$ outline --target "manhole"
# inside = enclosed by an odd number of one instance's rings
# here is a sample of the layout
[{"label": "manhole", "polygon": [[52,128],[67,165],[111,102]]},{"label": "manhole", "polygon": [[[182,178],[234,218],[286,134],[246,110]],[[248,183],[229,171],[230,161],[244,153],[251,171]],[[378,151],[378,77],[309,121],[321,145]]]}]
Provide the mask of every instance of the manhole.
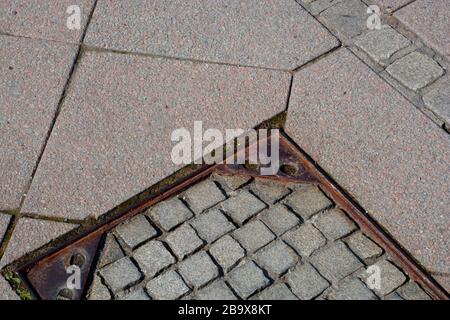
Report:
[{"label": "manhole", "polygon": [[[221,165],[205,166],[161,191],[149,196],[110,220],[65,244],[55,246],[54,250],[15,270],[38,299],[257,299],[336,299],[357,298],[370,299],[421,298],[448,299],[447,293],[358,206],[286,136],[282,135],[280,142],[280,171],[274,176],[259,176],[258,167],[241,165]],[[78,268],[80,274],[79,289],[67,287],[68,271],[70,266]],[[376,270],[387,275],[379,286],[369,278]]]}]

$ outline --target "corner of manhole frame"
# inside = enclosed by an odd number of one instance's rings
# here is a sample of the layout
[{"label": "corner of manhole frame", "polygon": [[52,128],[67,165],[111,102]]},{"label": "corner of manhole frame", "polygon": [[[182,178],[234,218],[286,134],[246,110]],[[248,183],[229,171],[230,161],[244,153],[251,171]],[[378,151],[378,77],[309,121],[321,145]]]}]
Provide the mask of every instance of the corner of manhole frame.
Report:
[{"label": "corner of manhole frame", "polygon": [[[62,244],[56,244],[48,251],[34,259],[16,267],[13,271],[19,275],[24,284],[37,299],[50,300],[58,299],[79,300],[84,298],[91,282],[102,243],[107,233],[116,226],[128,219],[143,212],[157,203],[177,194],[214,173],[226,175],[239,175],[288,183],[307,183],[316,185],[357,223],[362,231],[374,239],[408,275],[413,280],[417,282],[436,300],[448,300],[450,295],[391,237],[340,187],[292,140],[284,132],[280,134],[279,151],[280,169],[276,175],[270,176],[260,176],[259,167],[252,165],[231,165],[226,164],[204,165],[183,177],[171,183],[160,191],[147,195],[129,208],[102,222],[70,240]],[[66,270],[71,265],[77,265],[81,272],[81,290],[67,290],[66,285],[67,275]],[[270,138],[267,145],[270,150]]]}]

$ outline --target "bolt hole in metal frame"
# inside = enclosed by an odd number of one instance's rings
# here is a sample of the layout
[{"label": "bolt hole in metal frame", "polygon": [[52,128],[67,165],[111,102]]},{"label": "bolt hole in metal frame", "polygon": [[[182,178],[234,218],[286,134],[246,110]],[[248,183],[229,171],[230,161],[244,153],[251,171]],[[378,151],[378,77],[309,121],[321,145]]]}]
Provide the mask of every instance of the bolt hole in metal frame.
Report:
[{"label": "bolt hole in metal frame", "polygon": [[[36,259],[21,266],[16,270],[28,288],[35,294],[36,298],[45,300],[60,299],[78,300],[84,298],[92,280],[92,275],[100,249],[104,240],[106,233],[122,222],[134,216],[143,212],[153,205],[178,193],[204,179],[214,172],[229,175],[242,175],[289,183],[296,182],[308,183],[316,185],[357,223],[362,231],[374,239],[408,275],[413,280],[419,283],[435,300],[449,300],[449,295],[426,271],[421,268],[407,252],[403,249],[356,203],[304,152],[283,132],[280,137],[280,170],[275,176],[259,176],[259,165],[241,165],[227,164],[205,165],[156,193],[149,196],[129,209],[119,213],[111,219],[79,236],[68,243],[56,247],[49,252]],[[66,268],[71,265],[77,265],[81,270],[81,290],[66,290]],[[270,139],[267,143],[270,148]],[[242,152],[247,152],[248,148]]]}]

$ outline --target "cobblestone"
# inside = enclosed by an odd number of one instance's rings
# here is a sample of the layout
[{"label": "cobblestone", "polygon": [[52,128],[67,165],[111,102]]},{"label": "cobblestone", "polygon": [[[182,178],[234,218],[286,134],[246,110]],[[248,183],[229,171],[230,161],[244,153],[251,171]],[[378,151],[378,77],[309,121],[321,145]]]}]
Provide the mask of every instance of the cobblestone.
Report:
[{"label": "cobblestone", "polygon": [[303,257],[309,256],[316,250],[322,246],[326,243],[326,239],[322,235],[312,224],[307,223],[295,229],[288,232],[283,236],[283,240],[285,241],[299,253]]},{"label": "cobblestone", "polygon": [[230,236],[226,235],[218,240],[210,247],[209,251],[214,258],[223,269],[227,271],[236,264],[239,260],[245,256],[245,252],[243,248],[239,244],[239,243]]},{"label": "cobblestone", "polygon": [[444,72],[442,68],[431,58],[419,52],[413,52],[396,61],[385,69],[386,71],[404,85],[412,90],[416,91],[424,87],[441,76]]},{"label": "cobblestone", "polygon": [[151,280],[147,283],[146,288],[151,297],[156,300],[172,300],[176,299],[189,292],[190,290],[186,285],[180,275],[174,271],[169,271]]},{"label": "cobblestone", "polygon": [[342,281],[339,285],[337,289],[333,289],[331,293],[327,296],[331,300],[377,300],[377,297],[357,278],[350,278],[352,279]]},{"label": "cobblestone", "polygon": [[338,36],[342,38],[351,38],[359,34],[367,28],[366,22],[368,17],[366,10],[368,9],[360,0],[346,0],[329,8],[320,14],[319,19],[328,27],[335,31]]},{"label": "cobblestone", "polygon": [[101,278],[97,275],[95,275],[93,281],[90,291],[88,295],[88,300],[111,300],[111,295],[107,287],[101,282]]},{"label": "cobblestone", "polygon": [[186,191],[186,192],[183,196],[183,198],[188,204],[193,211],[198,214],[224,200],[225,200],[225,196],[222,192],[213,181],[207,180],[198,184]]},{"label": "cobblestone", "polygon": [[396,292],[404,299],[407,300],[431,300],[431,299],[420,286],[416,283],[412,282],[408,282],[408,283],[399,288]]},{"label": "cobblestone", "polygon": [[[378,262],[373,265],[379,268],[381,277],[381,284],[380,288],[376,288],[374,289],[377,294],[381,296],[387,295],[396,289],[403,284],[406,280],[405,275],[395,266],[387,260],[383,260]],[[364,280],[365,282],[369,274],[364,271],[360,277]]]},{"label": "cobblestone", "polygon": [[286,199],[286,204],[290,207],[305,220],[309,219],[313,215],[327,208],[332,205],[331,201],[316,187],[302,187],[297,190]]},{"label": "cobblestone", "polygon": [[218,182],[224,187],[229,189],[230,190],[234,191],[238,189],[243,185],[248,182],[251,178],[252,177],[242,176],[236,176],[218,175],[214,175],[214,179]]},{"label": "cobblestone", "polygon": [[379,257],[383,252],[381,248],[371,240],[361,233],[355,233],[350,236],[345,240],[348,245],[353,252],[361,259],[367,263],[371,259]]},{"label": "cobblestone", "polygon": [[134,250],[133,256],[136,261],[147,276],[152,277],[163,269],[173,264],[176,260],[171,254],[164,246],[161,242],[157,241],[150,241],[150,242],[142,246],[135,251]]},{"label": "cobblestone", "polygon": [[447,77],[439,86],[435,88],[425,95],[423,99],[426,106],[445,122],[446,127],[450,132],[450,77]]},{"label": "cobblestone", "polygon": [[260,198],[264,201],[269,204],[273,204],[285,196],[290,193],[290,190],[285,186],[281,184],[275,184],[269,181],[264,181],[260,179],[256,179],[252,187],[252,191]]},{"label": "cobblestone", "polygon": [[320,214],[314,223],[317,228],[324,234],[326,238],[333,241],[343,237],[347,235],[356,229],[355,224],[340,210],[335,209],[333,210],[329,210]]},{"label": "cobblestone", "polygon": [[184,224],[170,233],[166,238],[166,241],[169,245],[172,250],[179,259],[183,259],[187,255],[193,252],[197,249],[203,245],[203,241],[199,238],[193,228],[187,224]]},{"label": "cobblestone", "polygon": [[193,213],[183,204],[181,200],[176,197],[171,199],[160,203],[148,210],[148,214],[152,220],[161,226],[165,231],[169,231],[185,221],[189,219],[193,216]]},{"label": "cobblestone", "polygon": [[371,31],[359,37],[355,40],[355,44],[362,49],[373,59],[377,62],[381,62],[389,59],[395,53],[402,49],[407,47],[411,42],[406,38],[402,35],[387,25],[383,25],[382,30],[377,30]]},{"label": "cobblestone", "polygon": [[261,248],[266,245],[274,239],[275,235],[259,220],[254,221],[250,222],[234,232],[233,231],[233,235],[244,248],[249,252],[253,252]]},{"label": "cobblestone", "polygon": [[231,271],[228,281],[233,288],[241,297],[245,299],[247,298],[258,290],[263,288],[269,284],[270,280],[264,275],[262,271],[254,262],[250,261],[246,261]]},{"label": "cobblestone", "polygon": [[317,296],[330,286],[329,285],[328,281],[323,278],[310,264],[307,263],[302,265],[297,266],[295,270],[287,274],[286,278],[288,284],[295,295],[302,300],[309,300]]},{"label": "cobblestone", "polygon": [[196,299],[201,300],[237,300],[236,296],[233,293],[223,280],[217,280],[204,288],[198,291],[196,295]]},{"label": "cobblestone", "polygon": [[320,250],[311,258],[311,262],[319,271],[323,275],[330,281],[338,281],[352,273],[363,266],[359,261],[346,247],[342,242],[337,242]]},{"label": "cobblestone", "polygon": [[260,214],[260,218],[275,234],[279,236],[295,226],[301,223],[300,219],[297,217],[284,206],[282,205],[278,205],[274,207],[265,210]]},{"label": "cobblestone", "polygon": [[212,209],[195,218],[195,219],[191,224],[201,238],[209,243],[213,242],[219,238],[223,235],[235,229],[234,225],[225,217],[223,213],[216,209]]},{"label": "cobblestone", "polygon": [[219,276],[219,272],[217,267],[207,253],[202,251],[188,258],[181,263],[179,267],[179,271],[188,284],[194,287],[200,287],[204,285],[215,278]]},{"label": "cobblestone", "polygon": [[297,262],[298,258],[292,249],[282,242],[280,241],[276,241],[274,242],[258,252],[256,256],[256,260],[259,266],[273,274],[279,276],[284,273],[290,268]]},{"label": "cobblestone", "polygon": [[109,233],[106,238],[105,241],[104,248],[102,251],[98,264],[100,268],[101,268],[120,259],[124,257],[124,253],[117,241],[115,237],[112,233]]},{"label": "cobblestone", "polygon": [[144,301],[151,300],[149,296],[147,295],[143,289],[139,289],[127,294],[120,299],[120,300],[139,301]]},{"label": "cobblestone", "polygon": [[298,299],[288,288],[285,284],[281,283],[270,286],[250,299],[255,300],[298,300]]},{"label": "cobblestone", "polygon": [[130,248],[134,248],[140,244],[154,237],[159,233],[155,230],[147,220],[144,215],[140,215],[127,222],[122,224],[115,228],[115,230],[118,235]]},{"label": "cobblestone", "polygon": [[133,263],[128,257],[125,257],[101,269],[100,273],[105,280],[106,284],[115,292],[125,289],[126,287],[135,283],[140,280],[142,275]]},{"label": "cobblestone", "polygon": [[235,222],[239,224],[243,224],[247,220],[266,207],[266,205],[247,190],[245,190],[240,192],[237,196],[230,198],[221,204],[221,207],[227,215],[229,215]]}]

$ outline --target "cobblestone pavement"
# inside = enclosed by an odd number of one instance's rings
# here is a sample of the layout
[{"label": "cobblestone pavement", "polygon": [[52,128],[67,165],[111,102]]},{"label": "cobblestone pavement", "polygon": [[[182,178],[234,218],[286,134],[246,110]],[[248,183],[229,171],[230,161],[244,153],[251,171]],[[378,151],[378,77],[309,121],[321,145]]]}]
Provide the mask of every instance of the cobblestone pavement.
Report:
[{"label": "cobblestone pavement", "polygon": [[[393,264],[379,246],[360,231],[356,224],[314,185],[267,182],[240,177],[215,175],[174,197],[160,203],[117,227],[107,235],[87,299],[98,300],[120,299],[131,300],[167,299],[223,299],[300,300],[321,299],[339,300],[352,299],[362,300],[385,299],[431,299],[416,283],[410,281],[400,268]],[[373,290],[369,289],[366,268],[372,266],[380,267],[381,285]]]},{"label": "cobblestone pavement", "polygon": [[[284,112],[288,118],[283,130],[308,154],[400,243],[446,290],[450,292],[450,196],[450,76],[450,0],[217,0],[213,6],[209,0],[150,0],[1,0],[0,6],[0,269],[25,256],[80,226],[86,226],[140,192],[154,185],[181,168],[171,162],[171,131],[181,127],[192,128],[194,121],[203,121],[204,128],[252,128]],[[68,6],[80,7],[80,28],[68,29]],[[226,203],[233,221],[241,223],[253,215],[242,216],[232,203]],[[186,199],[194,211],[201,208],[202,202]],[[178,225],[178,217],[174,217],[163,226]],[[4,289],[0,293],[0,299],[12,297]],[[251,195],[242,193],[242,202],[251,201]],[[192,212],[184,211],[184,218],[191,219]],[[370,5],[378,5],[379,11],[368,10]],[[380,27],[372,28],[379,19]],[[183,234],[192,234],[188,227]]]}]

